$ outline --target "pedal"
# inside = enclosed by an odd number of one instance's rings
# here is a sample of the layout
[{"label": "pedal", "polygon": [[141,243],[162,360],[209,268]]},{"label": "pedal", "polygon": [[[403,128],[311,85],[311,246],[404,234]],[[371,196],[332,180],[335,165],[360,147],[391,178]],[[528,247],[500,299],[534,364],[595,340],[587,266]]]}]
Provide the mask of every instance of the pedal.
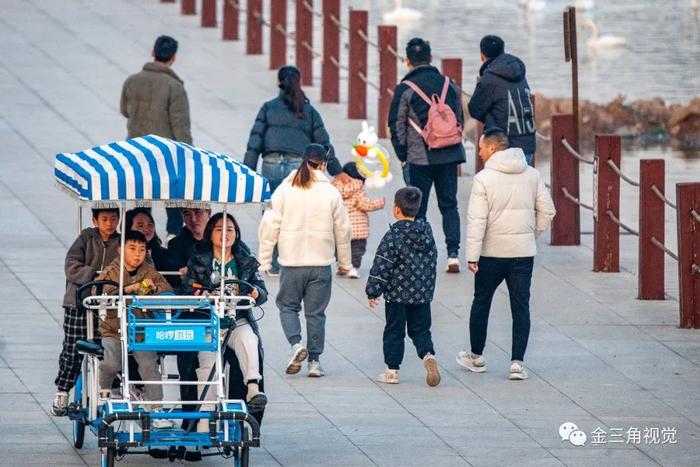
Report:
[{"label": "pedal", "polygon": [[153,448],[152,448],[148,450],[148,454],[152,457],[156,459],[163,459],[168,458],[168,451],[163,449]]},{"label": "pedal", "polygon": [[186,451],[184,458],[184,460],[191,462],[197,462],[202,460],[202,455],[201,451],[197,450],[198,451]]}]

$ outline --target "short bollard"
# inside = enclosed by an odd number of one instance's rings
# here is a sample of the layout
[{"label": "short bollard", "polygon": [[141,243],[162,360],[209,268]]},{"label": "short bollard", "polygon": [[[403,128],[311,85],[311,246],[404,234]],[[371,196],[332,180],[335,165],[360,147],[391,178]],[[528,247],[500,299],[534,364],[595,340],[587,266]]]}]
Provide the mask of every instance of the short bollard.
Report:
[{"label": "short bollard", "polygon": [[652,237],[664,245],[665,239],[665,202],[654,192],[654,187],[663,194],[665,190],[665,161],[661,159],[640,160],[639,213],[638,279],[638,298],[644,300],[663,300],[665,296],[665,253],[652,242]]},{"label": "short bollard", "polygon": [[181,5],[181,14],[186,15],[196,15],[196,0],[182,0]]},{"label": "short bollard", "polygon": [[301,83],[304,85],[313,85],[313,55],[312,51],[313,43],[313,14],[309,7],[313,1],[309,0],[296,0],[296,8],[295,12],[296,18],[296,27],[295,31],[296,37],[296,45],[295,49],[296,55],[296,65],[299,69],[301,73]]},{"label": "short bollard", "polygon": [[216,8],[217,0],[202,0],[201,7],[201,27],[217,27]]},{"label": "short bollard", "polygon": [[286,0],[270,0],[270,69],[278,69],[286,64],[287,38],[285,34],[287,30],[287,4]]},{"label": "short bollard", "polygon": [[685,328],[700,328],[700,183],[677,183],[676,188],[677,212],[678,252],[679,283],[680,327]]},{"label": "short bollard", "polygon": [[263,40],[262,31],[263,23],[261,19],[263,10],[262,5],[262,0],[248,0],[247,5],[246,30],[246,54],[251,55],[258,55],[263,53]]},{"label": "short bollard", "polygon": [[238,2],[243,0],[225,0],[223,3],[223,17],[222,36],[224,41],[235,40],[239,40],[239,21],[240,7]]},{"label": "short bollard", "polygon": [[580,244],[580,207],[569,199],[566,195],[579,199],[579,162],[576,158],[572,157],[562,143],[562,138],[570,142],[574,141],[574,123],[572,114],[556,114],[551,116],[551,140],[552,150],[551,173],[551,193],[557,213],[552,222],[551,231],[551,244],[561,246]]},{"label": "short bollard", "polygon": [[620,192],[620,178],[608,163],[609,159],[620,168],[621,160],[621,138],[616,135],[595,135],[595,156],[594,175],[596,182],[596,192],[594,196],[594,272],[619,272],[619,248],[620,226],[614,222],[609,212],[619,220]]},{"label": "short bollard", "polygon": [[390,136],[388,126],[388,117],[390,106],[393,96],[393,90],[398,80],[397,71],[398,67],[396,58],[391,54],[390,49],[396,50],[397,42],[397,26],[378,26],[379,64],[380,74],[379,87],[380,87],[378,107],[378,120],[377,124],[378,134],[379,138],[387,138]]},{"label": "short bollard", "polygon": [[363,79],[367,77],[367,61],[368,45],[366,41],[362,38],[361,34],[367,35],[368,29],[368,12],[364,10],[351,10],[349,14],[349,30],[350,43],[348,67],[349,68],[348,87],[348,113],[347,115],[349,119],[367,119],[367,86]]},{"label": "short bollard", "polygon": [[323,0],[323,54],[321,88],[321,102],[328,103],[336,103],[340,101],[339,90],[339,81],[340,39],[340,0]]}]

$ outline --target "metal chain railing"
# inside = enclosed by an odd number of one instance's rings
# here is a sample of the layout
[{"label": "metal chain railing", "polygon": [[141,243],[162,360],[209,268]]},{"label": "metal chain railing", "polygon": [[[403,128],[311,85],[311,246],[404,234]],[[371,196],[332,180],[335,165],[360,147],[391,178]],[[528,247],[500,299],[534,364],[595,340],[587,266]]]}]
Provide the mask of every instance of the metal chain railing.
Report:
[{"label": "metal chain railing", "polygon": [[543,134],[538,131],[536,131],[536,137],[541,139],[545,141],[551,141],[551,137]]},{"label": "metal chain railing", "polygon": [[391,46],[387,46],[387,51],[392,55],[398,60],[403,61],[407,58],[398,53],[398,51]]},{"label": "metal chain railing", "polygon": [[566,188],[562,186],[561,190],[564,195],[567,199],[583,208],[587,209],[588,210],[593,211],[594,209],[593,207],[582,202],[577,198],[570,194]]},{"label": "metal chain railing", "polygon": [[380,49],[380,48],[379,44],[372,42],[368,36],[361,30],[357,30],[356,33],[369,45],[373,47],[378,50]]},{"label": "metal chain railing", "polygon": [[341,22],[335,15],[331,14],[329,17],[331,21],[337,27],[342,30],[346,31],[350,31],[349,27],[343,25]]},{"label": "metal chain railing", "polygon": [[677,209],[677,205],[672,202],[667,198],[665,196],[656,186],[657,185],[652,185],[650,190],[666,204],[670,207],[674,209]]},{"label": "metal chain railing", "polygon": [[369,80],[365,74],[358,70],[357,75],[364,83],[377,90],[377,91],[381,91],[380,87],[374,83],[370,81]]},{"label": "metal chain railing", "polygon": [[324,17],[323,13],[318,11],[313,8],[313,6],[306,1],[303,1],[302,4],[304,8],[315,16],[318,17],[322,18]]},{"label": "metal chain railing", "polygon": [[700,215],[693,207],[690,212],[692,216],[696,222],[700,223]]},{"label": "metal chain railing", "polygon": [[614,214],[611,210],[607,210],[606,213],[611,220],[629,233],[636,236],[639,236],[639,232],[631,228],[620,221]]},{"label": "metal chain railing", "polygon": [[587,164],[593,165],[594,161],[586,158],[577,152],[570,144],[566,139],[567,138],[562,138],[561,141],[562,145],[566,148],[570,155],[578,160]]},{"label": "metal chain railing", "polygon": [[640,186],[640,183],[631,179],[622,173],[622,171],[612,159],[607,159],[607,163],[612,169],[620,178],[628,183],[633,186],[638,187]]},{"label": "metal chain railing", "polygon": [[228,4],[234,8],[235,9],[242,13],[247,13],[247,10],[241,7],[239,3],[237,1],[233,0],[227,0]]},{"label": "metal chain railing", "polygon": [[323,55],[320,53],[314,50],[312,46],[306,41],[302,41],[302,47],[309,51],[312,55],[313,57],[323,59]]},{"label": "metal chain railing", "polygon": [[653,236],[650,240],[652,244],[653,244],[662,250],[669,256],[675,260],[678,261],[678,256],[674,252],[667,248],[664,244],[659,241],[654,237]]}]

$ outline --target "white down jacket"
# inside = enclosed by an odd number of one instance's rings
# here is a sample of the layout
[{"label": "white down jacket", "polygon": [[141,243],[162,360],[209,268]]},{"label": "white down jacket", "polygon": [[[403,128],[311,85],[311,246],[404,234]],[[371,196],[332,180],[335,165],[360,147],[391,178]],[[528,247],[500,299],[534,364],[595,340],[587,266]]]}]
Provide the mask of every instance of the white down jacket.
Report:
[{"label": "white down jacket", "polygon": [[308,190],[292,186],[292,181],[297,171],[292,172],[275,191],[271,199],[271,207],[265,210],[259,229],[259,252],[258,259],[263,270],[268,270],[271,264],[273,248],[277,243],[279,251],[279,262],[282,266],[295,267],[332,265],[336,260],[336,249],[339,266],[351,268],[350,246],[351,238],[351,224],[340,193],[330,182],[323,172],[314,169],[315,181]]},{"label": "white down jacket", "polygon": [[492,155],[485,164],[485,168],[474,176],[468,211],[467,240],[467,262],[477,262],[481,256],[505,258],[530,257],[536,254],[536,238],[545,231],[555,214],[553,201],[537,170],[528,166],[522,148],[509,148]]}]

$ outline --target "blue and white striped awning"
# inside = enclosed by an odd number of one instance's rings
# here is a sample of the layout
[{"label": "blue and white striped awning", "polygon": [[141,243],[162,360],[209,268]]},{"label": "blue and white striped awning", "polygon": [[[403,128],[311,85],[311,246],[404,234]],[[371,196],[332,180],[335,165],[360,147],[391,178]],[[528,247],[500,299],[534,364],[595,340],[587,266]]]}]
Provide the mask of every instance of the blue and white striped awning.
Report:
[{"label": "blue and white striped awning", "polygon": [[61,153],[56,155],[55,166],[55,176],[58,184],[81,201],[91,204],[112,205],[125,201],[147,204],[154,201],[164,202],[171,206],[193,206],[208,203],[260,203],[270,200],[269,181],[232,157],[197,148],[159,136],[149,135],[128,140],[111,143],[74,153]]}]

